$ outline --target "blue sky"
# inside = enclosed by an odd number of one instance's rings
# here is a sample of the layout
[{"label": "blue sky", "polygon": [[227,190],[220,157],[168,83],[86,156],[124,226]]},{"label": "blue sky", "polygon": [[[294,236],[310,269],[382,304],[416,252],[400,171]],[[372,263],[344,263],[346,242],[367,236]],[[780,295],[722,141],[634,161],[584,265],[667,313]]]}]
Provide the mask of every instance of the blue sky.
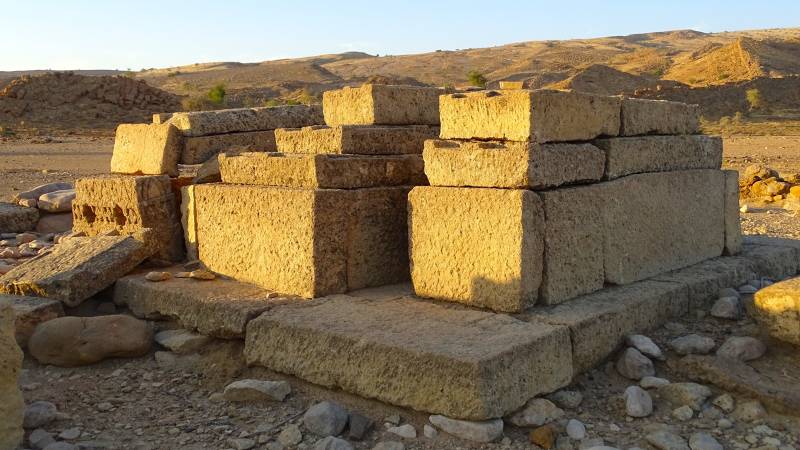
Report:
[{"label": "blue sky", "polygon": [[408,54],[444,49],[483,47],[530,40],[584,38],[690,28],[707,32],[800,26],[800,1],[679,0],[665,1],[591,1],[575,0],[474,2],[468,1],[308,1],[294,0],[272,1],[238,0],[212,1],[88,0],[0,0],[3,19],[0,25],[0,70],[55,69],[137,69],[216,61],[248,62],[358,50],[374,54]]}]

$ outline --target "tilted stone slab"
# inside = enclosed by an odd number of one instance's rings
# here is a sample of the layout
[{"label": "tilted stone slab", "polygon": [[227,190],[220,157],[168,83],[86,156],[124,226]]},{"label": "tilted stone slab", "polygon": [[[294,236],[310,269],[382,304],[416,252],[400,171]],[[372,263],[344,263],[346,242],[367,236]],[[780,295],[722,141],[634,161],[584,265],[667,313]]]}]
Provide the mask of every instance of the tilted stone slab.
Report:
[{"label": "tilted stone slab", "polygon": [[50,252],[36,257],[22,265],[15,267],[0,278],[0,293],[28,296],[43,297],[58,300],[69,306],[77,306],[85,300],[109,286],[136,267],[154,252],[153,247],[147,243],[146,230],[136,237],[120,236],[100,236],[81,238],[73,238],[61,243]]},{"label": "tilted stone slab", "polygon": [[13,309],[15,316],[15,335],[17,344],[23,349],[27,347],[27,344],[35,329],[39,324],[64,315],[63,305],[60,301],[43,298],[0,294],[0,302],[6,301],[10,303]]},{"label": "tilted stone slab", "polygon": [[754,307],[756,320],[775,338],[800,346],[800,278],[794,278],[771,285],[758,291],[754,294]]},{"label": "tilted stone slab", "polygon": [[535,395],[551,392],[567,384],[572,374],[570,342],[566,328],[538,323],[526,323],[508,316],[426,302],[416,298],[378,300],[343,296],[328,297],[293,305],[276,307],[249,323],[247,327],[245,353],[248,363],[291,374],[323,386],[340,388],[351,393],[418,410],[462,419],[477,420],[500,417],[514,411]]},{"label": "tilted stone slab", "polygon": [[725,180],[724,204],[725,224],[725,232],[724,253],[727,255],[735,255],[742,251],[742,238],[740,218],[738,172],[734,170],[724,170]]},{"label": "tilted stone slab", "polygon": [[457,302],[504,312],[518,312],[535,303],[541,281],[543,262],[544,215],[540,198],[532,191],[482,188],[415,187],[409,195],[409,252],[411,259],[411,276],[415,291],[418,296]]},{"label": "tilted stone slab", "polygon": [[427,184],[422,157],[417,155],[370,156],[352,155],[325,155],[270,153],[244,153],[236,156],[220,155],[219,160],[221,174],[223,183],[274,186],[327,188],[336,189],[349,189],[370,187]]},{"label": "tilted stone slab", "polygon": [[439,125],[439,95],[445,91],[432,87],[366,84],[359,87],[345,87],[341,89],[323,92],[323,108],[325,123],[330,126],[345,125]]},{"label": "tilted stone slab", "polygon": [[641,333],[656,328],[666,322],[688,313],[688,300],[687,289],[683,284],[645,280],[625,286],[610,287],[594,293],[580,297],[553,307],[537,307],[520,317],[529,320],[568,327],[570,331],[573,355],[573,375],[577,375],[593,368],[617,349],[624,342],[626,335]]},{"label": "tilted stone slab", "polygon": [[718,170],[690,170],[684,171],[632,175],[602,184],[604,191],[604,201],[602,209],[605,232],[604,241],[605,276],[607,283],[624,284],[644,279],[667,271],[685,267],[722,254],[724,239],[724,173]]},{"label": "tilted stone slab", "polygon": [[538,190],[568,184],[601,180],[605,165],[605,153],[592,144],[540,144],[523,142],[427,140],[424,148],[425,171],[431,185],[436,186],[517,188]]},{"label": "tilted stone slab", "polygon": [[440,135],[441,139],[497,139],[517,141],[547,142],[589,140],[601,136],[618,136],[620,126],[620,98],[573,92],[548,90],[531,91],[527,90],[506,90],[502,91],[484,91],[443,95],[440,99],[441,129]]},{"label": "tilted stone slab", "polygon": [[184,138],[184,144],[179,163],[188,165],[195,164],[201,164],[216,155],[233,147],[248,147],[251,151],[276,152],[275,135],[275,130],[269,130],[265,131],[259,131],[232,133],[207,136],[189,137]]},{"label": "tilted stone slab", "polygon": [[115,173],[156,175],[165,174],[172,176],[178,176],[177,166],[182,150],[182,138],[178,129],[170,124],[122,124],[117,127],[111,163],[111,171]]},{"label": "tilted stone slab", "polygon": [[310,153],[319,154],[323,153],[342,154],[382,155],[409,154],[421,154],[425,140],[437,137],[440,129],[435,126],[420,125],[400,126],[381,126],[341,125],[339,126],[314,126],[297,129],[279,129],[275,131],[277,151],[284,153]]},{"label": "tilted stone slab", "polygon": [[694,135],[685,136],[648,136],[599,139],[593,143],[605,151],[607,160],[605,179],[614,179],[627,175],[639,173],[672,171],[694,169],[720,169],[722,162],[722,139],[716,136]]},{"label": "tilted stone slab", "polygon": [[[194,186],[194,197],[196,232],[200,259],[213,271],[275,291],[307,297],[314,297],[366,287],[400,282],[408,279],[408,256],[406,206],[407,187],[389,187],[346,190],[306,189],[237,185],[209,184]],[[253,233],[242,233],[242,230],[258,230]]]},{"label": "tilted stone slab", "polygon": [[621,128],[620,135],[627,136],[654,134],[667,135],[693,134],[698,133],[700,128],[699,117],[699,106],[672,101],[629,98],[623,98],[621,106]]},{"label": "tilted stone slab", "polygon": [[0,232],[5,233],[19,233],[35,229],[39,219],[39,210],[36,208],[30,208],[8,203],[0,202]]},{"label": "tilted stone slab", "polygon": [[244,108],[209,111],[177,112],[166,122],[178,128],[184,136],[203,136],[239,132],[271,130],[279,128],[295,128],[319,124],[323,122],[322,112],[319,105],[293,105],[289,106]]}]

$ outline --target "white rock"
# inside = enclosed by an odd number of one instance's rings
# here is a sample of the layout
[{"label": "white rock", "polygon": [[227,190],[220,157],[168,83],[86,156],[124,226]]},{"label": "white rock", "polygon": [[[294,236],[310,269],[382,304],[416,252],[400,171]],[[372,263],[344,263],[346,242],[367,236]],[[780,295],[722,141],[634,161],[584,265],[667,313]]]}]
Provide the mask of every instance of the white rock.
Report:
[{"label": "white rock", "polygon": [[73,189],[63,190],[55,191],[41,195],[38,199],[37,206],[40,210],[52,213],[71,212],[72,208],[72,203],[76,196],[76,191]]},{"label": "white rock", "polygon": [[182,354],[195,352],[211,341],[210,337],[206,336],[183,329],[161,331],[155,335],[156,342],[170,350],[176,353],[182,353]]},{"label": "white rock", "polygon": [[509,419],[511,423],[517,426],[522,427],[541,426],[558,419],[564,415],[564,411],[548,400],[543,398],[535,398],[528,401],[524,407],[519,411],[513,414]]},{"label": "white rock", "polygon": [[287,381],[272,381],[249,379],[235,381],[226,386],[223,392],[225,399],[229,401],[262,401],[267,400],[278,401],[282,401],[291,393],[291,387]]},{"label": "white rock", "polygon": [[28,429],[37,428],[44,426],[57,419],[58,412],[56,407],[53,403],[45,401],[37,401],[26,406],[24,413],[23,426]]},{"label": "white rock", "polygon": [[622,354],[617,361],[615,366],[619,374],[627,378],[634,380],[639,380],[646,376],[655,376],[655,370],[652,361],[635,348],[629,347]]},{"label": "white rock", "polygon": [[388,432],[407,439],[412,439],[416,438],[417,434],[416,429],[412,425],[408,424],[404,424],[404,425],[392,427],[386,430]]},{"label": "white rock", "polygon": [[76,427],[75,427],[64,430],[57,436],[63,440],[74,440],[80,437],[81,433],[81,429]]},{"label": "white rock", "polygon": [[347,411],[336,403],[325,401],[311,406],[306,412],[303,417],[303,422],[306,428],[313,433],[320,436],[334,436],[341,433],[348,421],[348,415]]},{"label": "white rock", "polygon": [[328,436],[316,442],[312,448],[315,450],[353,450],[353,446],[347,441],[333,436]]},{"label": "white rock", "polygon": [[567,434],[571,439],[578,440],[584,439],[586,436],[586,428],[584,424],[580,421],[575,419],[570,419],[567,424],[566,429]]},{"label": "white rock", "polygon": [[429,439],[434,439],[438,436],[438,432],[433,426],[426,424],[423,427],[423,432],[425,437]]},{"label": "white rock", "polygon": [[721,429],[728,429],[733,427],[733,425],[732,421],[726,418],[722,418],[717,421],[717,426]]},{"label": "white rock", "polygon": [[717,300],[712,307],[710,313],[713,317],[732,320],[738,320],[742,314],[742,309],[741,302],[738,297],[728,296],[729,297],[724,297]]},{"label": "white rock", "polygon": [[560,390],[548,396],[548,399],[561,408],[568,409],[574,409],[579,407],[583,399],[581,392],[573,390]]},{"label": "white rock", "polygon": [[652,376],[648,376],[642,378],[639,383],[640,387],[647,389],[657,388],[665,385],[670,384],[670,381],[666,379]]},{"label": "white rock", "polygon": [[682,406],[677,408],[672,411],[672,416],[679,420],[684,421],[690,420],[694,416],[694,412],[692,408],[687,405]]},{"label": "white rock", "polygon": [[663,450],[690,450],[685,440],[681,436],[665,431],[659,431],[648,434],[645,438],[649,443],[658,449]]},{"label": "white rock", "polygon": [[372,447],[372,450],[405,450],[405,446],[403,443],[396,441],[383,441],[378,443]]},{"label": "white rock", "polygon": [[579,450],[585,450],[590,448],[599,447],[604,447],[605,443],[603,439],[599,437],[594,438],[588,438],[584,439],[579,442]]},{"label": "white rock", "polygon": [[251,439],[243,438],[232,438],[227,440],[227,444],[236,450],[249,450],[255,447],[256,441]]},{"label": "white rock", "polygon": [[692,450],[723,450],[723,447],[715,438],[708,434],[703,432],[699,432],[692,434],[689,441],[689,445]]},{"label": "white rock", "polygon": [[649,393],[638,386],[629,386],[625,391],[624,396],[626,407],[626,412],[629,416],[638,418],[649,416],[653,411],[653,407],[652,398]]},{"label": "white rock", "polygon": [[37,428],[31,432],[28,438],[28,442],[33,449],[42,449],[55,441],[51,433],[48,432],[41,428]]},{"label": "white rock", "polygon": [[626,341],[628,345],[634,347],[645,356],[661,360],[664,359],[663,353],[659,346],[648,337],[643,335],[628,335]]},{"label": "white rock", "polygon": [[688,382],[683,383],[672,383],[658,388],[658,392],[661,397],[677,407],[685,405],[689,406],[695,411],[700,411],[704,402],[712,393],[708,387],[696,383]]},{"label": "white rock", "polygon": [[751,337],[740,337],[734,336],[728,338],[719,348],[716,353],[718,357],[743,361],[749,361],[762,357],[766,351],[766,346],[758,339]]},{"label": "white rock", "polygon": [[433,415],[429,417],[429,422],[444,432],[463,439],[478,442],[488,443],[498,439],[503,433],[503,421],[498,419],[483,421],[468,421],[453,419],[439,415]]},{"label": "white rock", "polygon": [[714,340],[708,337],[702,336],[695,334],[691,334],[671,340],[668,345],[677,353],[682,355],[695,354],[708,354],[714,348],[715,344]]},{"label": "white rock", "polygon": [[278,442],[287,447],[291,447],[295,446],[301,442],[303,437],[300,428],[294,424],[290,424],[281,431],[277,438]]}]

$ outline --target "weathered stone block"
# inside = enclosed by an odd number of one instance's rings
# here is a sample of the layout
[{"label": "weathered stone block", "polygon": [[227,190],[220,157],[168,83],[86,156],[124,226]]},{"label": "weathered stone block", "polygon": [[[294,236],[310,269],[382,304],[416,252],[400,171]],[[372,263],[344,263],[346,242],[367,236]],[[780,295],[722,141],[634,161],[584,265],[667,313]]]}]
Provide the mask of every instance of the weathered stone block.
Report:
[{"label": "weathered stone block", "polygon": [[0,202],[0,232],[5,233],[19,233],[34,230],[39,219],[39,212],[37,208],[30,208],[8,203]]},{"label": "weathered stone block", "polygon": [[650,136],[615,138],[595,140],[595,144],[605,151],[607,160],[605,178],[612,179],[636,173],[659,172],[695,169],[720,169],[722,162],[722,142],[720,137],[700,135],[689,135],[687,136]]},{"label": "weathered stone block", "polygon": [[596,181],[602,178],[605,164],[605,153],[591,144],[542,144],[519,142],[503,142],[428,140],[425,144],[424,154],[426,174],[432,186],[459,186],[531,189],[535,190],[588,181]]},{"label": "weathered stone block", "polygon": [[556,390],[569,382],[572,371],[569,337],[566,328],[538,323],[527,323],[503,315],[430,303],[414,298],[379,300],[338,295],[274,308],[248,324],[246,336],[245,354],[249,364],[257,364],[325,386],[336,387],[366,397],[431,413],[472,420],[501,417],[519,408],[531,397]]},{"label": "weathered stone block", "polygon": [[[301,189],[273,187],[210,184],[194,186],[195,222],[200,259],[213,271],[283,293],[313,297],[371,286],[395,283],[408,279],[408,265],[406,211],[406,197],[409,187],[392,187],[349,190]],[[241,233],[246,229],[258,230],[258,233]]]},{"label": "weathered stone block", "polygon": [[325,123],[330,126],[343,125],[437,125],[439,121],[439,95],[443,92],[440,88],[409,86],[366,84],[359,87],[347,87],[337,90],[323,92],[323,108]]},{"label": "weathered stone block", "polygon": [[62,303],[58,301],[44,298],[9,295],[0,294],[0,302],[6,301],[11,304],[15,317],[15,327],[16,331],[15,335],[17,343],[23,349],[27,347],[27,343],[36,328],[39,324],[64,315]]},{"label": "weathered stone block", "polygon": [[21,391],[18,386],[18,380],[22,367],[23,355],[15,340],[15,315],[11,305],[7,300],[0,299],[0,400],[0,418],[0,448],[7,449],[14,449],[22,444],[24,432],[23,427],[23,412],[25,407]]},{"label": "weathered stone block", "polygon": [[419,155],[368,156],[352,155],[325,155],[270,153],[244,153],[236,156],[219,155],[219,162],[222,179],[224,183],[272,186],[330,188],[335,189],[349,189],[370,187],[426,184],[423,161]]},{"label": "weathered stone block", "polygon": [[691,310],[700,309],[708,310],[712,303],[719,298],[720,289],[740,286],[749,280],[758,277],[752,268],[752,264],[745,258],[718,257],[703,261],[694,265],[654,276],[652,280],[678,283],[687,286],[690,306]]},{"label": "weathered stone block", "polygon": [[794,278],[776,283],[760,290],[755,293],[754,297],[755,319],[775,338],[800,346],[800,278]]},{"label": "weathered stone block", "polygon": [[620,99],[583,93],[547,90],[532,91],[528,90],[506,90],[502,91],[484,91],[443,95],[440,99],[441,129],[440,135],[441,139],[498,139],[516,141],[546,142],[587,140],[602,136],[618,136],[620,126]]},{"label": "weathered stone block", "polygon": [[409,195],[409,252],[411,259],[411,275],[416,295],[456,302],[508,312],[520,311],[535,302],[541,281],[543,262],[544,215],[540,198],[533,191],[477,188],[415,187]]},{"label": "weathered stone block", "polygon": [[177,177],[178,173],[177,165],[181,154],[182,146],[181,136],[177,128],[168,124],[122,124],[117,127],[111,165],[111,171],[116,173],[157,175],[164,174]]},{"label": "weathered stone block", "polygon": [[[774,250],[772,257],[768,254],[760,251],[762,260],[776,259],[786,257],[787,247],[794,249],[796,258],[794,263],[788,261],[783,261],[784,265],[788,265],[790,267],[795,264],[800,272],[800,240],[787,238],[782,238],[764,235],[742,235],[743,247],[745,243],[750,247],[757,245],[775,247],[780,247]],[[774,263],[770,264],[760,263],[758,267],[754,267],[753,270],[763,269],[764,268],[775,267]],[[773,276],[763,272],[762,276]],[[779,271],[784,271],[784,268]]]},{"label": "weathered stone block", "polygon": [[194,189],[195,185],[181,187],[181,203],[180,207],[181,221],[186,252],[186,258],[191,261],[199,259],[197,240],[196,207],[194,197],[195,193]]},{"label": "weathered stone block", "polygon": [[742,250],[742,239],[740,219],[738,172],[734,170],[724,170],[725,181],[724,204],[725,226],[725,234],[724,253],[727,255],[736,255]]},{"label": "weathered stone block", "polygon": [[41,297],[59,300],[68,306],[76,306],[88,298],[109,286],[153,254],[154,249],[147,242],[148,229],[134,237],[118,236],[98,236],[87,238],[73,238],[61,243],[48,253],[38,256],[25,264],[15,267],[0,278],[0,293]]},{"label": "weathered stone block", "polygon": [[177,112],[166,122],[178,128],[184,136],[203,136],[239,132],[271,130],[279,128],[296,128],[313,125],[321,124],[323,120],[321,109],[319,105],[293,105],[288,106],[244,108],[209,111]]},{"label": "weathered stone block", "polygon": [[265,131],[260,131],[244,132],[184,138],[184,145],[180,160],[180,164],[200,164],[206,161],[210,158],[232,147],[249,147],[251,151],[255,151],[272,152],[276,151],[275,136],[275,130],[269,130]]},{"label": "weathered stone block", "polygon": [[795,276],[800,268],[798,264],[799,259],[798,254],[799,249],[795,246],[759,245],[744,244],[740,253],[741,257],[746,258],[751,269],[760,276],[776,280],[781,280]]},{"label": "weathered stone block", "polygon": [[696,134],[699,130],[699,106],[671,101],[628,98],[623,98],[621,106],[621,128],[620,135],[627,136],[654,134],[670,135],[687,134]]},{"label": "weathered stone block", "polygon": [[605,277],[608,283],[624,284],[644,279],[661,273],[690,265],[722,254],[724,239],[724,173],[718,170],[691,170],[633,175],[602,184],[604,190],[602,211],[605,231],[604,242]]},{"label": "weathered stone block", "polygon": [[284,153],[319,153],[376,155],[421,154],[425,140],[434,138],[438,135],[439,127],[423,125],[399,126],[376,126],[342,125],[333,127],[321,126],[314,126],[297,129],[279,129],[275,131],[277,151]]}]

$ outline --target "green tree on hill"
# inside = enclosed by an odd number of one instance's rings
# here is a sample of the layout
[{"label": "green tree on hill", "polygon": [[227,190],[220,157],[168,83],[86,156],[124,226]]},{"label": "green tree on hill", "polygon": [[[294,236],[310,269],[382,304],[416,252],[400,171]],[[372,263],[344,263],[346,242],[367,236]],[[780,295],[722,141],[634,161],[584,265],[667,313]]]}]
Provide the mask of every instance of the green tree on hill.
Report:
[{"label": "green tree on hill", "polygon": [[481,73],[475,70],[468,71],[467,77],[470,85],[483,88],[486,86],[487,80],[485,76]]},{"label": "green tree on hill", "polygon": [[207,96],[208,100],[215,105],[219,105],[223,103],[225,99],[226,92],[224,84],[217,84],[208,91]]},{"label": "green tree on hill", "polygon": [[751,110],[763,109],[764,105],[764,101],[759,90],[755,88],[746,91],[745,95],[748,102]]}]

